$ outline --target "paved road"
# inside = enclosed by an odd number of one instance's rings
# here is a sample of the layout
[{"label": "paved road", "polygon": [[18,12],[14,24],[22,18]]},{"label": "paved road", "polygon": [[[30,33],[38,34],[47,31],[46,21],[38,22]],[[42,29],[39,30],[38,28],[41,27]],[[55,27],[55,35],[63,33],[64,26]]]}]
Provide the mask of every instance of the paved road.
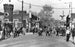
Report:
[{"label": "paved road", "polygon": [[18,37],[13,39],[14,38],[12,38],[5,40],[4,40],[0,42],[0,47],[74,47],[74,45],[72,43],[68,42],[67,43],[63,37],[59,37],[53,36],[54,37],[49,36],[45,37],[47,36],[39,36],[36,34],[33,35],[27,35]]}]

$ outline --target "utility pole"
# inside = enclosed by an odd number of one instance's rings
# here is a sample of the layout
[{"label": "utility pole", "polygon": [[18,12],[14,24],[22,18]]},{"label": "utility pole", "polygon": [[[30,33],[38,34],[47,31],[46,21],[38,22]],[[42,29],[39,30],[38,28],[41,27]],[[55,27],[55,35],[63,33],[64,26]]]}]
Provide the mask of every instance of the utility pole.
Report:
[{"label": "utility pole", "polygon": [[23,5],[24,1],[22,0],[22,18],[21,16],[22,23],[22,27],[23,25]]},{"label": "utility pole", "polygon": [[70,11],[69,9],[70,16],[69,14],[70,22],[69,24],[71,25],[69,25],[71,29],[72,25],[71,18],[72,14],[71,16],[72,12],[72,2],[69,2],[69,7]]},{"label": "utility pole", "polygon": [[29,4],[29,30],[30,32],[31,24],[31,4]]},{"label": "utility pole", "polygon": [[72,2],[69,2],[69,16],[71,19],[72,7]]},{"label": "utility pole", "polygon": [[29,4],[29,18],[31,18],[31,4]]}]

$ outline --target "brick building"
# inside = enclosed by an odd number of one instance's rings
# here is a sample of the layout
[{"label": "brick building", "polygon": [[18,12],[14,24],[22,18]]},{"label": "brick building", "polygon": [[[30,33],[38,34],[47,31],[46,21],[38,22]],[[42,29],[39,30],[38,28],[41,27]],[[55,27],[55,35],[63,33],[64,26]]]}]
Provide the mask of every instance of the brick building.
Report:
[{"label": "brick building", "polygon": [[[19,11],[19,13],[16,14],[16,13],[13,13],[13,10],[14,10],[14,5],[11,4],[4,4],[4,20],[5,20],[5,22],[13,23],[13,26],[19,27],[22,26],[22,20],[23,20],[23,26],[26,27],[29,25],[29,22],[31,22],[32,25],[33,23],[38,23],[36,22],[38,20],[38,17],[32,14],[32,18],[31,19],[29,18],[29,14],[26,11],[23,11],[23,12],[22,11]],[[23,16],[23,19],[22,19],[22,16]],[[23,15],[22,15],[23,14]],[[27,26],[26,25],[27,25]]]}]

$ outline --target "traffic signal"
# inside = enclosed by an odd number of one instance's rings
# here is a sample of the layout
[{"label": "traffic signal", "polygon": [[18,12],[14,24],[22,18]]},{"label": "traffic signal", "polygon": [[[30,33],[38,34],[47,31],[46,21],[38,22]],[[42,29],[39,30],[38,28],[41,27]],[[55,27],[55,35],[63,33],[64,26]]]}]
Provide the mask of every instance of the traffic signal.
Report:
[{"label": "traffic signal", "polygon": [[66,27],[69,27],[70,23],[70,21],[69,14],[66,18]]}]

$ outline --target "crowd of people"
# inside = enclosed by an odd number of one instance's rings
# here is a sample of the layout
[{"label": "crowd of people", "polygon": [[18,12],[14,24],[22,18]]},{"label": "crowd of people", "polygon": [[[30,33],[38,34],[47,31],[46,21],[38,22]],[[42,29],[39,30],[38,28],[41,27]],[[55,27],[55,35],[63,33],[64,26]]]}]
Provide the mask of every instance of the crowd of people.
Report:
[{"label": "crowd of people", "polygon": [[74,44],[75,42],[74,38],[75,36],[75,27],[72,28],[68,27],[67,26],[66,33],[66,42],[67,40],[67,43],[72,35],[72,40]]},{"label": "crowd of people", "polygon": [[3,39],[10,38],[12,35],[14,39],[16,37],[17,37],[21,34],[25,35],[24,29],[23,26],[19,28],[13,27],[14,26],[10,23],[3,23],[5,24],[0,24],[0,40],[5,40]]},{"label": "crowd of people", "polygon": [[51,27],[47,26],[45,27],[39,28],[38,30],[35,28],[33,29],[33,33],[37,32],[39,36],[42,36],[43,32],[47,35],[45,36],[52,36],[52,34],[55,34],[57,36],[61,36],[66,37],[66,40],[64,41],[68,42],[71,36],[72,38],[73,43],[75,43],[74,41],[75,33],[75,27],[71,28],[72,27]]},{"label": "crowd of people", "polygon": [[32,28],[31,31],[32,32],[34,33],[32,34],[37,33],[38,33],[39,37],[41,35],[42,37],[42,33],[45,33],[47,37],[48,36],[53,36],[50,34],[56,34],[56,36],[59,36],[60,33],[62,36],[65,36],[65,30],[66,32],[65,28],[61,27],[54,27],[46,26],[42,26],[44,27],[36,28]]},{"label": "crowd of people", "polygon": [[29,30],[23,27],[23,26],[19,28],[13,27],[12,24],[8,23],[4,23],[3,25],[0,25],[0,40],[7,39],[5,38],[10,38],[12,34],[13,36],[13,38],[20,36],[20,34],[25,35],[26,32],[32,32],[33,34],[37,33],[39,36],[43,36],[43,32],[44,34],[45,32],[46,36],[53,36],[51,35],[55,34],[55,36],[64,36],[62,37],[66,36],[66,41],[68,42],[71,35],[74,43],[75,32],[75,28],[66,27],[68,28],[64,27],[58,27],[60,26],[56,27],[52,27],[48,26],[38,27],[40,28],[33,27]]}]

